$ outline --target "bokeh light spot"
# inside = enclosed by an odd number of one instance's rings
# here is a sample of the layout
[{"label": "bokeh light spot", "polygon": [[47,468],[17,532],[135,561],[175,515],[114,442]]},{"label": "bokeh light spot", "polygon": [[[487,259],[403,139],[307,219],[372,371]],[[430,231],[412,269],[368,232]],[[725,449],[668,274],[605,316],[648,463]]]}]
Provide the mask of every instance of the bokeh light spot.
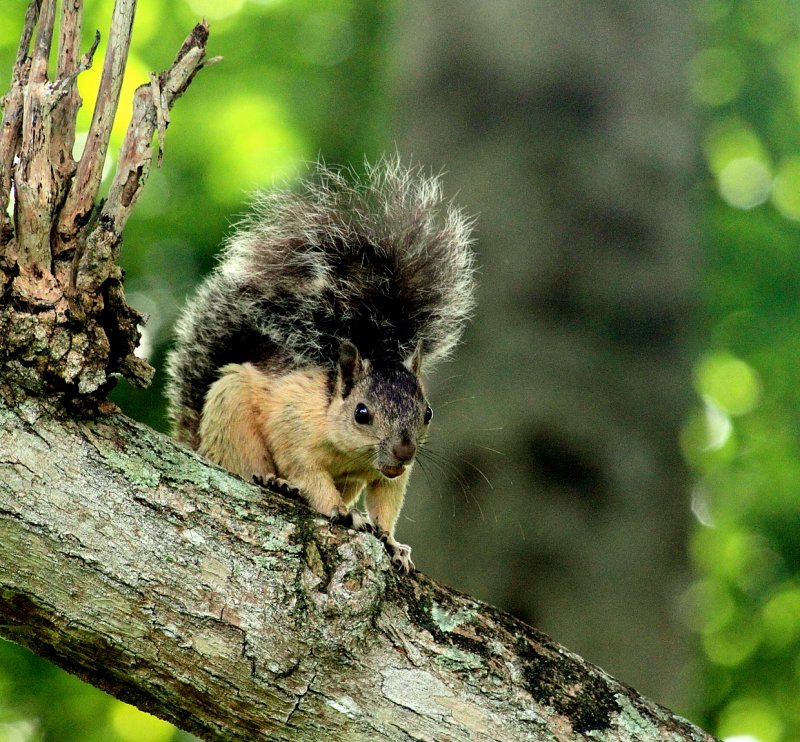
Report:
[{"label": "bokeh light spot", "polygon": [[771,646],[782,649],[790,646],[796,639],[800,633],[800,589],[792,588],[780,592],[771,598],[762,609],[762,622],[764,629],[765,639]]},{"label": "bokeh light spot", "polygon": [[41,731],[38,722],[34,719],[16,719],[18,720],[0,722],[0,742],[38,742],[43,739]]},{"label": "bokeh light spot", "polygon": [[729,118],[715,123],[709,129],[704,138],[704,150],[711,172],[718,177],[733,160],[751,158],[757,160],[769,170],[770,162],[767,153],[760,139],[750,127],[735,118]]},{"label": "bokeh light spot", "polygon": [[786,0],[740,0],[740,25],[744,35],[766,46],[773,46],[784,39],[792,33],[792,24],[785,21],[792,16],[793,11]]},{"label": "bokeh light spot", "polygon": [[763,203],[769,198],[772,182],[772,174],[766,165],[758,159],[752,157],[736,158],[728,163],[721,171],[718,176],[718,189],[721,196],[728,204],[736,208],[745,209],[750,209]]},{"label": "bokeh light spot", "polygon": [[762,742],[780,742],[783,728],[778,712],[766,698],[739,698],[733,699],[721,712],[717,732],[719,736],[726,738],[750,737]]},{"label": "bokeh light spot", "polygon": [[727,414],[735,416],[749,412],[757,406],[761,397],[761,383],[757,373],[745,362],[726,352],[716,352],[705,355],[696,366],[694,373],[695,388],[704,399],[711,400],[715,406]]},{"label": "bokeh light spot", "polygon": [[733,433],[733,426],[729,417],[708,399],[702,409],[696,411],[689,419],[682,429],[680,436],[680,442],[683,453],[687,460],[704,470],[731,459],[736,449]]},{"label": "bokeh light spot", "polygon": [[761,635],[758,624],[740,619],[721,630],[705,632],[702,637],[702,645],[707,657],[712,663],[726,667],[735,667],[740,665],[751,656],[760,643]]}]

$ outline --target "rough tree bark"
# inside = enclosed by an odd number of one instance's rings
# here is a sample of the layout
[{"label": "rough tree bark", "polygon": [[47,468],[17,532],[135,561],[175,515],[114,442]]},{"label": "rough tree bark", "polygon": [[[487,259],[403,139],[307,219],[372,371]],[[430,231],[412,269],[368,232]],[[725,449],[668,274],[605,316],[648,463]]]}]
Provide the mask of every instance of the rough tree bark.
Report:
[{"label": "rough tree bark", "polygon": [[174,442],[118,414],[106,415],[87,422],[55,419],[31,400],[16,409],[0,406],[0,631],[97,686],[206,739],[345,740],[711,740],[710,736],[647,700],[520,621],[419,575],[407,579],[394,573],[378,539],[332,526],[299,504],[282,501],[211,466]]},{"label": "rough tree bark", "polygon": [[[125,304],[116,257],[123,227],[148,174],[155,131],[163,136],[169,109],[202,64],[208,31],[203,23],[192,31],[171,68],[137,91],[133,117],[107,201],[95,202],[129,40],[135,0],[117,0],[99,98],[86,148],[78,164],[72,160],[77,74],[91,63],[93,48],[78,60],[81,2],[63,2],[57,80],[46,79],[56,0],[33,0],[28,12],[0,133],[0,602],[0,631],[103,689],[209,739],[352,739],[707,740],[707,734],[636,694],[521,622],[420,576],[400,578],[391,569],[379,540],[331,527],[299,504],[281,501],[205,463],[188,450],[110,410],[104,399],[117,374],[146,384],[150,369],[133,355],[140,318]],[[15,195],[13,222],[5,216],[12,188]]]}]

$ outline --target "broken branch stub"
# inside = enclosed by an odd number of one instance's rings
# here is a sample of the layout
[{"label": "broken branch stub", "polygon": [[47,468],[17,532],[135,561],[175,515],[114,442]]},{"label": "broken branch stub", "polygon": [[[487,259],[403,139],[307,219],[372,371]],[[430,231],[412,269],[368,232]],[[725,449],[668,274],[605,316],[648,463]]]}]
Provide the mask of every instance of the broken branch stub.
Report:
[{"label": "broken branch stub", "polygon": [[[82,1],[62,2],[55,79],[47,79],[55,21],[55,0],[31,0],[25,17],[9,92],[2,100],[2,126],[0,130],[0,394],[9,399],[31,394],[92,409],[103,401],[119,375],[138,385],[148,385],[153,372],[148,364],[134,355],[143,318],[126,304],[117,260],[122,232],[149,173],[153,154],[153,133],[158,130],[160,154],[169,110],[204,63],[209,28],[203,21],[188,35],[172,65],[136,91],[133,116],[122,148],[109,196],[104,205],[97,205],[98,192],[131,39],[136,0],[115,0],[100,88],[85,149],[77,163],[73,158],[77,112],[81,104],[75,78],[90,65],[100,37],[81,56]],[[13,202],[13,216],[6,213]]]}]

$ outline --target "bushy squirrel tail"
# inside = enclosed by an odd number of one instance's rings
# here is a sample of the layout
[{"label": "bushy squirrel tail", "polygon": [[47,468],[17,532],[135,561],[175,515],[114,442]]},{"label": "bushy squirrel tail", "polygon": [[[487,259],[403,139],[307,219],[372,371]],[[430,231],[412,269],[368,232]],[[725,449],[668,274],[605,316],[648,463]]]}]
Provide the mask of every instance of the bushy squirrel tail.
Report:
[{"label": "bushy squirrel tail", "polygon": [[185,308],[176,328],[176,344],[168,359],[170,412],[177,437],[196,446],[196,432],[205,394],[222,365],[246,361],[263,362],[278,367],[333,366],[341,340],[350,340],[373,364],[391,366],[400,363],[421,346],[423,372],[451,354],[474,307],[474,255],[470,246],[471,220],[443,198],[440,177],[425,175],[419,167],[406,167],[396,158],[385,158],[367,168],[362,178],[318,164],[312,176],[291,190],[266,191],[256,197],[252,213],[238,224],[222,251],[220,262]]}]

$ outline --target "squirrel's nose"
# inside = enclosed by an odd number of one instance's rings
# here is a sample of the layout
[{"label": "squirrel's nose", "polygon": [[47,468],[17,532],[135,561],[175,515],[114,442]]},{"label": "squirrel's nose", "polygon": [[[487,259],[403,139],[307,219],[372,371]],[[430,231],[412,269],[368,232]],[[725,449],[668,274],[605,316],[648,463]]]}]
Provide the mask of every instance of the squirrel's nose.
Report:
[{"label": "squirrel's nose", "polygon": [[405,438],[395,443],[392,448],[393,455],[401,462],[406,463],[412,460],[416,452],[416,444],[409,439]]}]

